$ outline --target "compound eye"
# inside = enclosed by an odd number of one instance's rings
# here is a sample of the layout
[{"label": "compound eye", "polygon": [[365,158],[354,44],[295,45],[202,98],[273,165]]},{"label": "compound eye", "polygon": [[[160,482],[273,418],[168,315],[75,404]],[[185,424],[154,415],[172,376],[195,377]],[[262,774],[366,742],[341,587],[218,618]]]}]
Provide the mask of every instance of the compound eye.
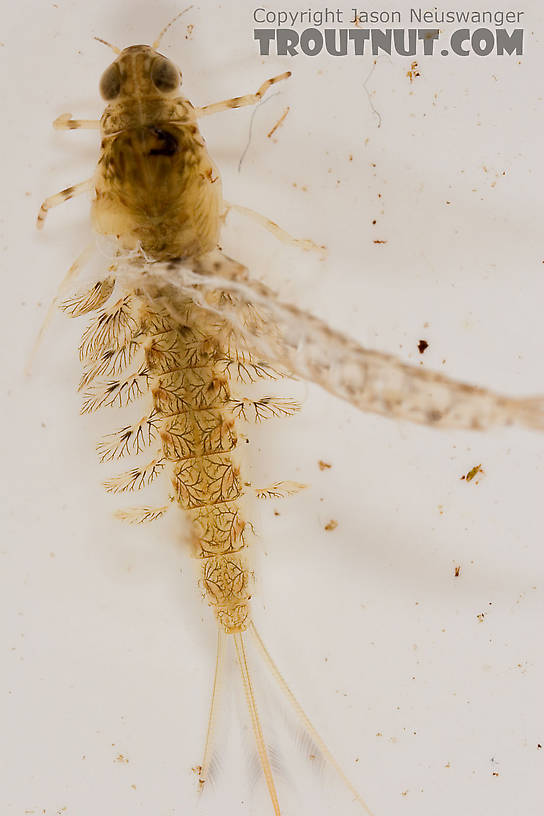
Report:
[{"label": "compound eye", "polygon": [[117,63],[112,63],[102,75],[99,86],[100,93],[104,100],[109,101],[113,100],[119,95],[121,88],[121,78],[119,68]]},{"label": "compound eye", "polygon": [[151,78],[153,83],[157,89],[162,92],[170,92],[175,90],[180,84],[180,73],[174,64],[165,58],[159,58],[154,61],[151,71]]}]

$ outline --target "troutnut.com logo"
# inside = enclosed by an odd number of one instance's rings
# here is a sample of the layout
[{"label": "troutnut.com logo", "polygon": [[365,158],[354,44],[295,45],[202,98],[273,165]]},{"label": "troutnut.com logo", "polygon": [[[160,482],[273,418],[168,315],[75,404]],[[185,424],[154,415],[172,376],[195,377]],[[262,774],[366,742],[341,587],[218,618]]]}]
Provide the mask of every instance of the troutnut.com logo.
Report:
[{"label": "troutnut.com logo", "polygon": [[[308,9],[304,11],[273,10],[261,7],[254,10],[252,20],[261,27],[254,29],[254,38],[258,42],[261,55],[316,56],[323,52],[336,56],[395,53],[401,56],[427,55],[486,56],[493,54],[498,56],[523,55],[524,32],[522,28],[506,28],[504,24],[520,26],[524,11],[449,11],[436,8],[431,11],[415,8],[403,12],[390,10],[374,11],[353,9],[348,13],[341,9]],[[332,24],[341,26],[346,23],[349,27],[323,27]],[[417,27],[431,23],[438,27]],[[294,27],[301,25],[309,26],[299,30]],[[374,27],[375,24],[398,27]]]}]

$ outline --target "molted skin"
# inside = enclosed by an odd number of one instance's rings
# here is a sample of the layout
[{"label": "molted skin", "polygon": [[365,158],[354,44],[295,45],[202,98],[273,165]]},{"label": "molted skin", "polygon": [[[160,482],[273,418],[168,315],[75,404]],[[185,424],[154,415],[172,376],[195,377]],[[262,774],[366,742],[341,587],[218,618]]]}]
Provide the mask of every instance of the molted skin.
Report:
[{"label": "molted skin", "polygon": [[221,211],[223,207],[221,185],[219,175],[206,150],[205,144],[197,125],[192,104],[183,97],[157,88],[152,79],[153,69],[165,58],[148,46],[140,45],[126,48],[112,65],[119,71],[120,92],[107,106],[101,119],[102,145],[94,181],[96,197],[92,205],[92,221],[96,232],[117,237],[121,249],[128,251],[140,250],[153,260],[197,257],[215,248],[218,242]]}]

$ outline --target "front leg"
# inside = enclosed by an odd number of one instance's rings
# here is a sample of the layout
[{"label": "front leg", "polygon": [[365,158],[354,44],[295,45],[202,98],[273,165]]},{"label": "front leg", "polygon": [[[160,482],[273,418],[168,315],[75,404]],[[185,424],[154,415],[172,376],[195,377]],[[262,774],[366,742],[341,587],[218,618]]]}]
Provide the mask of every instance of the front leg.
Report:
[{"label": "front leg", "polygon": [[282,74],[265,81],[255,93],[237,97],[235,97],[195,109],[196,118],[198,118],[233,108],[237,108],[256,104],[273,84],[288,78],[292,75],[290,70]]},{"label": "front leg", "polygon": [[100,129],[100,120],[94,120],[72,119],[72,115],[69,113],[65,113],[56,118],[53,123],[53,127],[58,130],[85,129]]}]

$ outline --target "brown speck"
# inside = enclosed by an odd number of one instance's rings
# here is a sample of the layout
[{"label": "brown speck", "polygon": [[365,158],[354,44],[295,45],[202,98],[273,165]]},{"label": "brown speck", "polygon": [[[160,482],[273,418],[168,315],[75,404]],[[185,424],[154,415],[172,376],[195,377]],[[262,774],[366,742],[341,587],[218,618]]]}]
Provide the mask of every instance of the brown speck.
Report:
[{"label": "brown speck", "polygon": [[372,225],[376,225],[377,221],[378,220],[374,219],[372,221]]},{"label": "brown speck", "polygon": [[321,471],[323,471],[331,468],[333,466],[332,465],[322,460],[318,460],[318,466]]},{"label": "brown speck", "polygon": [[454,577],[459,577],[461,568],[460,564],[454,567]]},{"label": "brown speck", "polygon": [[418,65],[417,61],[412,61],[410,68],[406,75],[409,79],[412,84],[415,78],[420,77],[421,75],[418,69]]},{"label": "brown speck", "polygon": [[350,153],[348,159],[351,163],[353,160],[353,155],[351,154]]},{"label": "brown speck", "polygon": [[423,354],[428,347],[429,345],[427,341],[423,339],[419,341],[418,345],[418,349],[420,354]]},{"label": "brown speck", "polygon": [[494,777],[498,777],[499,775],[499,773],[497,772],[492,772],[492,774]]},{"label": "brown speck", "polygon": [[479,623],[481,623],[484,621],[485,617],[485,613],[480,613],[476,616],[477,618]]},{"label": "brown speck", "polygon": [[280,516],[280,513],[276,510],[273,511],[275,516]]},{"label": "brown speck", "polygon": [[[483,473],[481,464],[480,464],[473,467],[467,474],[462,476],[460,480],[465,480],[468,482],[472,481],[478,473]],[[475,483],[478,484],[478,482]]]},{"label": "brown speck", "polygon": [[186,32],[185,39],[191,39],[193,31],[194,31],[194,24],[188,24],[186,27]]},{"label": "brown speck", "polygon": [[123,754],[119,753],[115,759],[114,762],[122,763],[126,764],[130,761]]},{"label": "brown speck", "polygon": [[276,123],[268,133],[266,138],[271,138],[278,128],[281,126],[289,112],[290,108],[288,105]]},{"label": "brown speck", "polygon": [[386,244],[387,242],[387,240],[379,240],[377,239],[372,242],[375,244]]},{"label": "brown speck", "polygon": [[327,531],[332,531],[336,529],[338,525],[338,523],[336,520],[332,519],[323,528]]}]

